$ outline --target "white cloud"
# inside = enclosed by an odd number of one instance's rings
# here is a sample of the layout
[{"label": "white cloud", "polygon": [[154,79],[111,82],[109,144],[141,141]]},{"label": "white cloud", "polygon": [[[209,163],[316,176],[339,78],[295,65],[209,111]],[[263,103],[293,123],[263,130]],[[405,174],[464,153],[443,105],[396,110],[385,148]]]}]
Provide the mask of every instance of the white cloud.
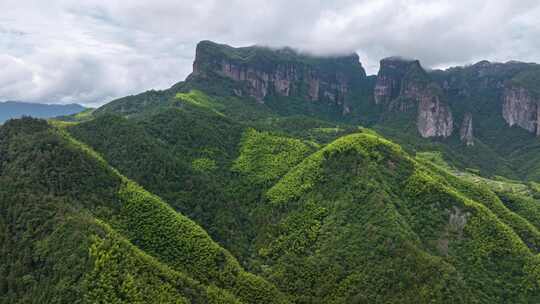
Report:
[{"label": "white cloud", "polygon": [[292,46],[315,54],[332,54],[357,51],[369,73],[376,73],[379,59],[387,56],[398,55],[420,59],[425,66],[436,67],[470,63],[482,59],[506,61],[512,59],[528,61],[540,61],[540,25],[540,5],[539,1],[427,0],[345,0],[335,1],[313,0],[254,0],[250,1],[190,0],[119,1],[89,0],[23,1],[3,0],[0,5],[0,64],[3,68],[0,74],[0,100],[13,99],[46,102],[100,104],[111,99],[153,88],[165,88],[182,79],[190,72],[196,43],[201,40],[208,39],[233,45],[259,44],[273,46]]}]

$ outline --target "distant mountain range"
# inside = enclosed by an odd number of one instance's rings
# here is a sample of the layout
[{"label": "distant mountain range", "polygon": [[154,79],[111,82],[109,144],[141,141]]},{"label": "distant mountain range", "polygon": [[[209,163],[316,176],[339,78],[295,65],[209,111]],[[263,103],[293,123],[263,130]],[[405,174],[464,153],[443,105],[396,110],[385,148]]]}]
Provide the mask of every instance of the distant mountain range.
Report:
[{"label": "distant mountain range", "polygon": [[16,101],[8,101],[4,102],[0,102],[0,124],[11,118],[19,118],[23,116],[29,116],[37,118],[50,118],[60,116],[76,114],[86,110],[86,108],[78,104],[57,105],[53,104],[48,104],[32,103]]}]

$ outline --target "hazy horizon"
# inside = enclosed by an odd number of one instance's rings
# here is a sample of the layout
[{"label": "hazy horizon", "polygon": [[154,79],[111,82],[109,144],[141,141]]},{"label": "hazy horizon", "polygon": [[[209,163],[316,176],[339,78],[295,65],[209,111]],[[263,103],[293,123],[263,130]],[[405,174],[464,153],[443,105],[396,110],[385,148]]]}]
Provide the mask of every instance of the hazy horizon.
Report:
[{"label": "hazy horizon", "polygon": [[0,100],[19,100],[29,102],[76,103],[94,107],[116,98],[152,89],[164,89],[185,78],[190,73],[196,45],[200,40],[210,40],[235,46],[262,45],[273,47],[287,46],[310,53],[323,55],[356,52],[368,74],[376,74],[380,58],[396,55],[419,59],[425,68],[439,68],[470,64],[483,60],[503,62],[511,60],[540,62],[540,28],[537,21],[540,17],[540,4],[536,1],[516,1],[503,0],[496,3],[480,1],[328,1],[233,1],[229,3],[212,0],[204,0],[195,2],[162,0],[150,2],[124,0],[111,3],[96,1],[21,1],[5,0],[0,6],[4,13],[0,20],[0,62],[4,67],[0,80]]}]

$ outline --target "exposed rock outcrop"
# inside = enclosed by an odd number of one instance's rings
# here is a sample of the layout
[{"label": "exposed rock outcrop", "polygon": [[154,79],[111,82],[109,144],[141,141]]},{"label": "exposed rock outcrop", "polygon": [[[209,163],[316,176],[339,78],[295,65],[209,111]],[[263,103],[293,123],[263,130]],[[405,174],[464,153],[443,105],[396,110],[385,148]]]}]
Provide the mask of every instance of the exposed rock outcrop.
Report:
[{"label": "exposed rock outcrop", "polygon": [[264,103],[266,97],[271,95],[284,96],[297,96],[312,101],[325,101],[343,106],[343,114],[351,111],[345,103],[346,97],[353,87],[366,78],[366,74],[359,61],[358,55],[354,54],[337,57],[316,57],[300,54],[289,48],[275,50],[261,47],[234,48],[229,46],[216,44],[208,41],[203,41],[197,45],[196,57],[193,67],[193,75],[204,76],[216,74],[244,84],[236,93],[253,97],[259,102]]},{"label": "exposed rock outcrop", "polygon": [[502,110],[503,117],[510,127],[516,125],[540,137],[540,105],[539,107],[540,100],[532,96],[525,88],[514,86],[510,86],[505,89]]},{"label": "exposed rock outcrop", "polygon": [[419,96],[417,123],[418,130],[421,136],[425,138],[430,137],[447,137],[451,135],[453,131],[453,118],[450,110],[446,104],[442,103],[437,95],[425,94]]},{"label": "exposed rock outcrop", "polygon": [[454,205],[453,210],[449,210],[449,219],[444,232],[441,236],[437,243],[437,248],[442,255],[448,255],[450,240],[461,240],[463,237],[463,231],[468,221],[468,218],[472,215],[468,212],[465,212],[460,208]]},{"label": "exposed rock outcrop", "polygon": [[407,76],[414,72],[425,73],[421,67],[418,60],[407,60],[397,57],[389,57],[380,61],[380,68],[374,90],[374,98],[376,104],[386,104],[394,100],[403,94],[407,94],[410,90],[409,86],[411,83],[407,81]]},{"label": "exposed rock outcrop", "polygon": [[374,98],[376,103],[386,105],[389,110],[395,110],[405,112],[417,107],[417,127],[418,131],[422,137],[447,137],[451,135],[453,131],[453,117],[449,107],[442,99],[441,89],[436,83],[431,81],[425,71],[421,66],[418,60],[407,60],[395,57],[382,60],[374,91]]},{"label": "exposed rock outcrop", "polygon": [[468,112],[465,115],[460,128],[460,137],[461,141],[465,143],[468,146],[473,146],[474,144],[473,127],[473,123],[472,114]]}]

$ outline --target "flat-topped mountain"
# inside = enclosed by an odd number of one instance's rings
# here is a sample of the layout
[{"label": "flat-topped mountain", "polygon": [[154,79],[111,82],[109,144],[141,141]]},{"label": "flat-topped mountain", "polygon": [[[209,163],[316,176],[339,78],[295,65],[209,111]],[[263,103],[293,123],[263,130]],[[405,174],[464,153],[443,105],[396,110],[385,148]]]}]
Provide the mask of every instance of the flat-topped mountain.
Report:
[{"label": "flat-topped mountain", "polygon": [[308,114],[338,119],[345,117],[354,117],[354,113],[360,109],[363,102],[369,98],[372,79],[368,79],[357,54],[322,57],[301,53],[290,48],[274,49],[266,47],[256,46],[235,48],[230,46],[202,40],[197,46],[192,72],[185,81],[174,85],[171,89],[160,92],[151,91],[137,96],[131,96],[112,102],[97,110],[98,114],[108,109],[117,112],[130,113],[133,106],[138,109],[142,106],[148,108],[169,104],[174,98],[175,94],[193,88],[197,88],[222,94],[251,99],[280,113],[295,114]]},{"label": "flat-topped mountain", "polygon": [[375,76],[367,76],[356,54],[343,56],[321,57],[304,54],[289,48],[275,49],[257,46],[236,48],[204,40],[197,45],[192,74],[187,79],[164,91],[153,91],[120,99],[104,106],[98,113],[108,110],[129,114],[132,109],[150,108],[171,103],[177,93],[196,88],[241,98],[248,97],[282,114],[306,114],[341,121],[368,123],[377,123],[385,113],[396,112],[415,113],[412,121],[421,137],[446,138],[458,133],[465,125],[469,126],[467,143],[472,146],[476,124],[481,129],[492,120],[505,121],[508,127],[517,126],[535,134],[540,132],[537,128],[538,113],[537,100],[539,83],[537,78],[540,70],[536,64],[516,62],[500,63],[480,62],[471,66],[451,68],[444,70],[425,70],[418,60],[392,57],[381,60],[379,73]]},{"label": "flat-topped mountain", "polygon": [[[224,110],[234,115],[259,117],[260,111],[277,115],[305,115],[338,123],[357,124],[377,129],[400,143],[415,149],[420,145],[437,146],[451,154],[458,150],[468,156],[452,156],[454,160],[464,166],[479,167],[492,173],[495,166],[507,174],[515,170],[526,174],[533,169],[521,168],[523,161],[509,163],[503,160],[509,157],[533,157],[523,147],[535,144],[534,136],[538,133],[538,93],[540,68],[537,64],[512,61],[501,63],[482,61],[472,65],[438,70],[425,69],[419,60],[396,57],[381,59],[378,75],[367,76],[357,55],[322,57],[302,53],[289,48],[275,49],[257,46],[238,48],[203,40],[197,47],[192,74],[185,80],[164,91],[151,91],[115,100],[96,110],[95,114],[114,113],[136,116],[172,105],[178,105],[178,95],[197,90],[216,96],[228,97]],[[511,139],[512,145],[501,145]],[[494,162],[498,165],[493,166],[487,163]],[[430,139],[423,142],[420,138]],[[515,166],[520,169],[508,169]]]},{"label": "flat-topped mountain", "polygon": [[[509,162],[505,158],[533,157],[522,147],[535,145],[534,135],[538,134],[539,107],[538,101],[540,82],[538,78],[540,69],[537,64],[512,61],[501,63],[482,61],[472,65],[438,70],[425,69],[420,61],[396,56],[382,59],[377,75],[367,76],[357,54],[328,57],[315,56],[287,48],[275,49],[257,46],[238,48],[203,40],[197,46],[192,73],[187,79],[164,91],[150,91],[116,100],[95,111],[95,115],[110,113],[134,116],[179,104],[178,96],[194,90],[228,98],[223,110],[232,115],[259,117],[260,111],[277,115],[305,115],[338,123],[357,124],[374,128],[412,149],[420,145],[437,146],[448,154],[459,153],[467,156],[451,156],[463,166],[479,167],[492,173],[498,171],[510,176],[516,170],[527,175],[536,170],[523,168],[523,161]],[[511,140],[513,145],[501,145]],[[430,139],[423,142],[420,138]]]},{"label": "flat-topped mountain", "polygon": [[197,45],[196,54],[191,77],[203,77],[222,76],[238,82],[243,82],[243,86],[236,88],[235,93],[240,96],[245,95],[253,97],[259,102],[264,103],[267,96],[278,96],[283,97],[296,96],[314,102],[326,102],[340,105],[346,114],[349,110],[345,102],[351,91],[365,80],[366,74],[356,54],[336,57],[316,57],[299,53],[291,48],[273,49],[258,46],[252,47],[236,48],[207,41],[203,41]]}]

